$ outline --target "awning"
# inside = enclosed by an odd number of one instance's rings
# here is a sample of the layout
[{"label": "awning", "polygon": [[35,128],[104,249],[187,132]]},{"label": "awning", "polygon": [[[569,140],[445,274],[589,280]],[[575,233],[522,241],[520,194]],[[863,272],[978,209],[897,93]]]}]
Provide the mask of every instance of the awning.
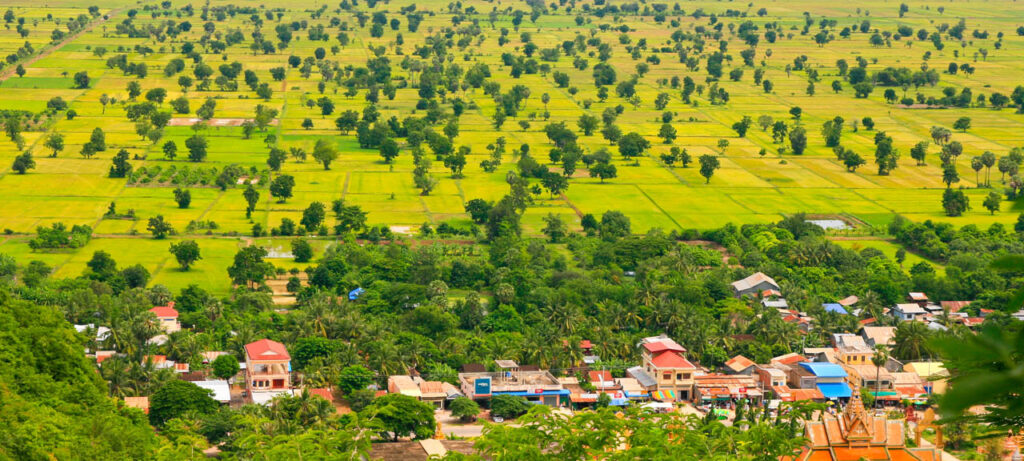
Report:
[{"label": "awning", "polygon": [[540,392],[532,391],[506,392],[494,392],[493,395],[508,395],[526,397],[535,397],[559,395],[564,395],[568,396],[572,393],[568,390],[564,389],[557,390],[544,390]]},{"label": "awning", "polygon": [[651,394],[654,399],[661,401],[675,401],[677,398],[675,391],[671,390],[666,390],[664,391],[656,391]]},{"label": "awning", "polygon": [[821,392],[826,399],[847,398],[852,397],[852,390],[847,383],[843,382],[841,383],[818,383],[816,386]]}]

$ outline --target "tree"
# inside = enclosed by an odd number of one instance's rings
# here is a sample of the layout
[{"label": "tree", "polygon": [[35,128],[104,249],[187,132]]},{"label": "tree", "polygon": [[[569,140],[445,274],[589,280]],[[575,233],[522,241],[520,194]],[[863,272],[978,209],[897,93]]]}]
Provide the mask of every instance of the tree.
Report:
[{"label": "tree", "polygon": [[953,129],[958,130],[965,132],[970,128],[971,124],[971,118],[967,117],[959,117],[953,124]]},{"label": "tree", "polygon": [[397,142],[390,138],[388,138],[381,142],[379,149],[380,156],[384,159],[385,163],[390,164],[399,154],[399,146]]},{"label": "tree", "polygon": [[255,205],[257,204],[259,197],[259,193],[252,184],[249,184],[243,192],[243,196],[247,202],[246,215],[247,218],[251,217],[251,213],[255,210]]},{"label": "tree", "polygon": [[710,155],[703,155],[699,157],[700,169],[700,173],[706,180],[706,184],[708,184],[715,171],[721,166],[719,160],[716,156]]},{"label": "tree", "polygon": [[361,412],[362,415],[379,420],[382,425],[383,431],[380,435],[396,441],[401,437],[406,437],[411,434],[414,440],[419,440],[429,438],[435,434],[436,426],[434,415],[434,407],[427,403],[419,401],[417,398],[402,394],[387,394],[377,398]]},{"label": "tree", "polygon": [[491,415],[508,419],[517,417],[524,414],[529,410],[530,406],[529,402],[523,397],[507,395],[496,395],[491,398]]},{"label": "tree", "polygon": [[996,155],[990,151],[985,151],[981,156],[981,160],[986,169],[986,185],[990,184],[990,174],[992,166],[996,165],[997,159]]},{"label": "tree", "polygon": [[745,137],[745,135],[753,123],[751,117],[747,116],[743,116],[740,121],[736,122],[732,125],[732,129],[736,131],[739,137]]},{"label": "tree", "polygon": [[993,216],[996,211],[1000,211],[1001,202],[1002,198],[1000,194],[996,192],[990,192],[984,201],[983,206],[990,211]]},{"label": "tree", "polygon": [[789,139],[792,151],[796,155],[802,155],[806,149],[807,143],[806,131],[802,126],[798,126],[789,131]]},{"label": "tree", "polygon": [[111,178],[123,178],[129,175],[132,170],[132,165],[128,162],[129,154],[127,150],[122,149],[112,158],[112,165],[109,170],[108,175]]},{"label": "tree", "polygon": [[326,216],[326,208],[324,204],[318,201],[313,201],[304,211],[300,223],[303,226],[311,232],[315,231],[316,229],[320,228]]},{"label": "tree", "polygon": [[212,391],[204,389],[191,382],[176,379],[172,379],[166,383],[150,397],[149,421],[155,426],[161,427],[169,420],[184,416],[188,413],[209,414],[217,410],[218,404],[211,396]]},{"label": "tree", "polygon": [[44,146],[54,152],[50,157],[56,157],[65,147],[64,137],[61,133],[53,132],[46,139]]},{"label": "tree", "polygon": [[173,141],[167,141],[162,147],[162,152],[163,150],[166,160],[173,160],[176,156],[176,154],[178,149],[176,143]]},{"label": "tree", "polygon": [[174,232],[174,230],[170,223],[166,221],[162,215],[159,215],[148,220],[147,230],[150,231],[155,239],[163,239]]},{"label": "tree", "polygon": [[366,389],[373,382],[375,374],[361,365],[353,365],[342,369],[339,374],[337,386],[343,395],[349,395],[354,391]]},{"label": "tree", "polygon": [[227,380],[237,375],[240,370],[240,366],[236,356],[229,354],[221,354],[211,363],[214,376],[224,380]]},{"label": "tree", "polygon": [[599,177],[602,183],[603,183],[605,179],[609,179],[617,177],[617,169],[614,164],[606,163],[598,163],[590,168],[589,171],[590,177]]},{"label": "tree", "polygon": [[542,233],[548,237],[552,243],[558,243],[567,233],[567,227],[561,217],[552,213],[550,213],[542,219],[545,223]]},{"label": "tree", "polygon": [[925,140],[916,144],[911,150],[911,157],[916,160],[918,165],[921,166],[925,165],[925,159],[927,152],[928,144]]},{"label": "tree", "polygon": [[639,134],[635,132],[631,132],[621,137],[618,141],[618,146],[620,154],[625,158],[629,159],[641,155],[646,149],[650,147],[650,143]]},{"label": "tree", "polygon": [[951,183],[956,183],[960,181],[959,175],[957,171],[955,163],[951,162],[946,164],[943,168],[943,176],[942,180],[947,186],[947,188],[951,187]]},{"label": "tree", "polygon": [[312,247],[308,241],[300,238],[301,239],[295,239],[291,241],[291,247],[295,262],[302,263],[310,261],[313,256],[313,251]]},{"label": "tree", "polygon": [[476,198],[478,199],[472,199],[467,202],[464,208],[474,222],[478,224],[482,224],[487,221],[488,214],[493,206],[493,204],[483,199]]},{"label": "tree", "polygon": [[84,89],[88,88],[90,83],[90,79],[86,71],[80,71],[75,74],[73,78],[76,89]]},{"label": "tree", "polygon": [[170,251],[175,257],[183,271],[188,271],[191,265],[201,258],[199,244],[193,240],[184,240],[180,242],[171,244]]},{"label": "tree", "polygon": [[277,198],[280,203],[284,203],[288,198],[292,197],[293,189],[295,185],[294,177],[290,175],[280,175],[272,181],[269,188],[271,196]]},{"label": "tree", "polygon": [[664,144],[670,144],[676,139],[677,133],[676,129],[672,125],[668,123],[664,123],[660,128],[658,136],[663,139]]},{"label": "tree", "polygon": [[30,169],[34,169],[36,165],[35,161],[32,156],[31,152],[27,151],[15,157],[11,169],[19,174],[25,174]]},{"label": "tree", "polygon": [[578,118],[577,124],[583,132],[585,136],[590,136],[599,125],[600,121],[597,117],[589,114],[583,114]]},{"label": "tree", "polygon": [[317,140],[312,155],[315,160],[323,164],[325,170],[330,170],[330,164],[338,157],[338,153],[334,143],[326,139],[321,138]]},{"label": "tree", "polygon": [[543,187],[548,190],[552,198],[564,192],[569,186],[568,178],[560,174],[553,172],[549,172],[544,174],[541,180]]},{"label": "tree", "polygon": [[463,422],[472,422],[480,412],[480,407],[475,401],[467,397],[461,396],[454,399],[449,406],[449,410],[451,411],[451,416],[458,418]]},{"label": "tree", "polygon": [[179,208],[183,209],[187,209],[191,202],[191,194],[189,190],[180,188],[176,188],[173,192],[175,198],[175,202],[177,203]]},{"label": "tree", "polygon": [[202,162],[206,157],[208,144],[205,137],[198,135],[194,135],[184,141],[186,146],[189,151],[189,160],[193,162]]},{"label": "tree", "polygon": [[258,246],[249,246],[239,250],[234,257],[234,261],[232,265],[227,268],[228,275],[236,285],[245,285],[250,288],[261,285],[266,278],[274,273],[274,267],[270,263],[264,262],[263,258],[267,256],[268,253],[266,249]]},{"label": "tree", "polygon": [[[943,195],[942,204],[947,216],[954,217],[960,216],[965,212],[970,209],[969,200],[964,191],[947,188]],[[915,322],[907,322],[910,323],[917,323]]]}]

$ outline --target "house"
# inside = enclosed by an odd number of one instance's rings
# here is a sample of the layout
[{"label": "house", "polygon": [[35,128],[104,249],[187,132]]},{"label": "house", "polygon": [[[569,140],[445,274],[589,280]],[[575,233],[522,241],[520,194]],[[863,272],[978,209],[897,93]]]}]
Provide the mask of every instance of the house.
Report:
[{"label": "house", "polygon": [[245,366],[246,387],[249,397],[256,403],[264,403],[277,394],[291,389],[291,377],[290,356],[282,343],[266,339],[244,345],[245,355]]},{"label": "house", "polygon": [[908,400],[917,403],[923,403],[927,400],[928,396],[925,386],[926,382],[921,377],[915,373],[907,372],[891,372],[893,388],[900,400]]},{"label": "house", "polygon": [[892,312],[894,316],[903,321],[912,321],[927,314],[927,312],[921,305],[914,303],[902,303],[896,305]]},{"label": "house", "polygon": [[805,347],[803,350],[803,355],[808,359],[806,361],[839,363],[837,351],[834,347]]},{"label": "house", "polygon": [[859,298],[855,295],[851,295],[836,302],[845,308],[849,308],[854,306],[859,302]]},{"label": "house", "polygon": [[649,393],[641,383],[636,378],[618,378],[616,381],[618,385],[622,390],[626,398],[633,399],[644,399],[649,398]]},{"label": "house", "polygon": [[560,406],[569,400],[570,391],[564,388],[560,381],[547,370],[539,370],[533,371],[523,370],[512,360],[496,360],[495,362],[500,371],[494,372],[479,372],[459,373],[460,389],[463,395],[475,400],[486,400],[495,395],[505,395],[522,396],[533,403],[551,406]]},{"label": "house", "polygon": [[875,347],[880,345],[888,347],[892,347],[894,344],[895,327],[887,326],[864,326],[861,330],[861,336],[867,344],[868,346]]},{"label": "house", "polygon": [[762,393],[758,386],[758,380],[754,376],[748,375],[707,374],[695,377],[695,387],[694,401],[706,404],[717,402],[734,401],[741,399],[747,399],[754,403],[761,401]]},{"label": "house", "polygon": [[124,397],[124,402],[126,407],[135,408],[143,411],[143,413],[148,414],[150,408],[149,401],[149,397],[145,396],[138,397]]},{"label": "house", "polygon": [[192,381],[192,383],[204,389],[211,391],[213,399],[221,403],[229,403],[231,399],[230,390],[230,386],[226,380],[203,380],[199,381]]},{"label": "house", "polygon": [[786,384],[786,373],[782,370],[776,367],[768,365],[756,365],[755,370],[757,377],[760,381],[761,387],[766,388],[771,388],[785,386]]},{"label": "house", "polygon": [[910,292],[907,297],[907,301],[911,303],[915,303],[923,308],[930,302],[926,294],[922,292]]},{"label": "house", "polygon": [[610,371],[605,370],[599,371],[588,371],[588,378],[591,384],[599,391],[610,389],[619,389],[617,384]]},{"label": "house", "polygon": [[787,300],[783,298],[778,298],[774,299],[764,298],[761,302],[764,307],[769,308],[789,310],[789,306]]},{"label": "house", "polygon": [[774,365],[787,365],[791,366],[801,362],[807,361],[807,358],[800,354],[796,353],[788,353],[771,359],[770,363]]},{"label": "house", "polygon": [[877,367],[872,364],[861,364],[859,365],[847,365],[844,367],[848,373],[848,381],[856,387],[861,387],[869,390],[878,400],[885,401],[899,401],[899,398],[893,387],[893,376],[885,367]]},{"label": "house", "polygon": [[951,313],[959,313],[971,304],[971,301],[941,301],[940,305],[942,309]]},{"label": "house", "polygon": [[782,291],[777,283],[772,278],[761,272],[757,273],[732,283],[735,297],[741,297],[749,295],[760,297],[769,293],[778,295]]},{"label": "house", "polygon": [[844,398],[848,398],[853,394],[850,386],[846,383],[847,373],[842,367],[836,364],[821,362],[801,362],[798,367],[794,367],[794,369],[802,369],[813,376],[814,387],[818,389],[826,399],[833,400]]},{"label": "house", "polygon": [[698,368],[685,358],[686,349],[665,335],[643,338],[640,343],[643,369],[657,381],[657,387],[655,397],[661,400],[690,400],[693,395],[694,382],[693,377]]},{"label": "house", "polygon": [[885,415],[870,415],[864,407],[859,395],[855,393],[841,415],[834,416],[828,413],[823,413],[820,420],[810,420],[805,422],[805,437],[808,442],[797,456],[782,456],[781,461],[832,461],[868,459],[873,460],[903,460],[938,461],[942,460],[939,450],[933,447],[925,448],[911,448],[906,446],[907,435],[904,431],[904,424],[902,420],[889,420]]},{"label": "house", "polygon": [[949,374],[941,362],[911,362],[904,364],[903,371],[914,373],[923,379],[926,392],[931,393],[945,393],[946,389],[946,384]]},{"label": "house", "polygon": [[642,366],[636,366],[627,369],[626,374],[633,379],[635,379],[640,386],[649,394],[657,390],[657,382],[651,375],[646,372]]},{"label": "house", "polygon": [[857,335],[845,333],[833,334],[833,341],[837,352],[836,356],[839,362],[845,364],[859,364],[870,363],[875,351],[866,344],[863,337]]},{"label": "house", "polygon": [[178,320],[178,311],[174,309],[175,302],[171,301],[167,305],[154,307],[149,310],[151,312],[157,317],[157,320],[162,330],[166,333],[170,334],[180,330],[181,326]]},{"label": "house", "polygon": [[419,399],[422,394],[418,385],[411,376],[403,375],[388,376],[387,387],[388,393],[405,395]]},{"label": "house", "polygon": [[837,303],[825,303],[821,305],[825,311],[842,315],[848,315],[849,313],[841,304]]},{"label": "house", "polygon": [[741,355],[738,355],[725,362],[726,373],[731,374],[741,374],[748,375],[752,374],[756,365],[753,361]]}]

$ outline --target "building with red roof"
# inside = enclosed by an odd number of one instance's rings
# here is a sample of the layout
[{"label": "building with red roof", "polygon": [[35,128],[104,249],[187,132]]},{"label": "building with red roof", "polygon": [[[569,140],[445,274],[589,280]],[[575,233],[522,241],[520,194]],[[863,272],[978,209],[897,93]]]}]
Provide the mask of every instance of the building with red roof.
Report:
[{"label": "building with red roof", "polygon": [[263,400],[252,397],[256,393],[273,393],[290,390],[291,384],[290,356],[283,344],[267,339],[263,339],[245,345],[246,379],[246,387],[250,397],[256,400]]},{"label": "building with red roof", "polygon": [[151,312],[155,315],[161,328],[167,333],[173,333],[180,330],[181,326],[178,320],[179,315],[178,311],[174,308],[175,302],[171,301],[167,305],[154,307],[149,310]]},{"label": "building with red roof", "polygon": [[644,338],[639,345],[641,347],[643,371],[656,382],[657,395],[666,395],[672,397],[676,400],[689,400],[693,398],[694,392],[694,375],[698,368],[685,358],[686,349],[665,335],[660,336]]}]

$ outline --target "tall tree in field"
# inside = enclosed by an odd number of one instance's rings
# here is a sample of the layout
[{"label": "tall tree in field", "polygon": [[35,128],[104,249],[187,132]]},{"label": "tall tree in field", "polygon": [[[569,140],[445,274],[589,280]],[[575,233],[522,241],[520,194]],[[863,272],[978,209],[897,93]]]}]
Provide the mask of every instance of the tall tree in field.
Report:
[{"label": "tall tree in field", "polygon": [[721,166],[719,160],[716,156],[710,155],[703,155],[699,157],[700,173],[706,180],[706,184],[708,184],[715,171]]},{"label": "tall tree in field", "polygon": [[246,217],[250,219],[252,211],[254,211],[260,195],[259,193],[252,184],[249,184],[243,192],[243,196],[247,202],[246,213]]},{"label": "tall tree in field", "polygon": [[330,164],[339,156],[336,148],[332,142],[322,138],[317,140],[312,155],[315,160],[323,164],[325,170],[330,170]]},{"label": "tall tree in field", "polygon": [[56,132],[52,132],[46,139],[44,146],[53,152],[52,157],[57,157],[59,153],[65,148],[64,136],[61,134]]},{"label": "tall tree in field", "polygon": [[202,258],[200,254],[200,248],[197,242],[193,240],[183,240],[183,241],[171,244],[169,252],[174,255],[179,265],[183,271],[188,271],[191,266],[198,260]]},{"label": "tall tree in field", "polygon": [[279,203],[282,203],[292,196],[292,191],[295,184],[294,177],[290,175],[281,175],[273,180],[270,186],[270,194],[279,200]]},{"label": "tall tree in field", "polygon": [[251,288],[262,284],[267,277],[271,276],[274,272],[273,265],[262,260],[268,255],[267,249],[256,246],[250,246],[241,249],[235,254],[233,264],[227,268],[229,276],[236,285],[244,285]]}]

